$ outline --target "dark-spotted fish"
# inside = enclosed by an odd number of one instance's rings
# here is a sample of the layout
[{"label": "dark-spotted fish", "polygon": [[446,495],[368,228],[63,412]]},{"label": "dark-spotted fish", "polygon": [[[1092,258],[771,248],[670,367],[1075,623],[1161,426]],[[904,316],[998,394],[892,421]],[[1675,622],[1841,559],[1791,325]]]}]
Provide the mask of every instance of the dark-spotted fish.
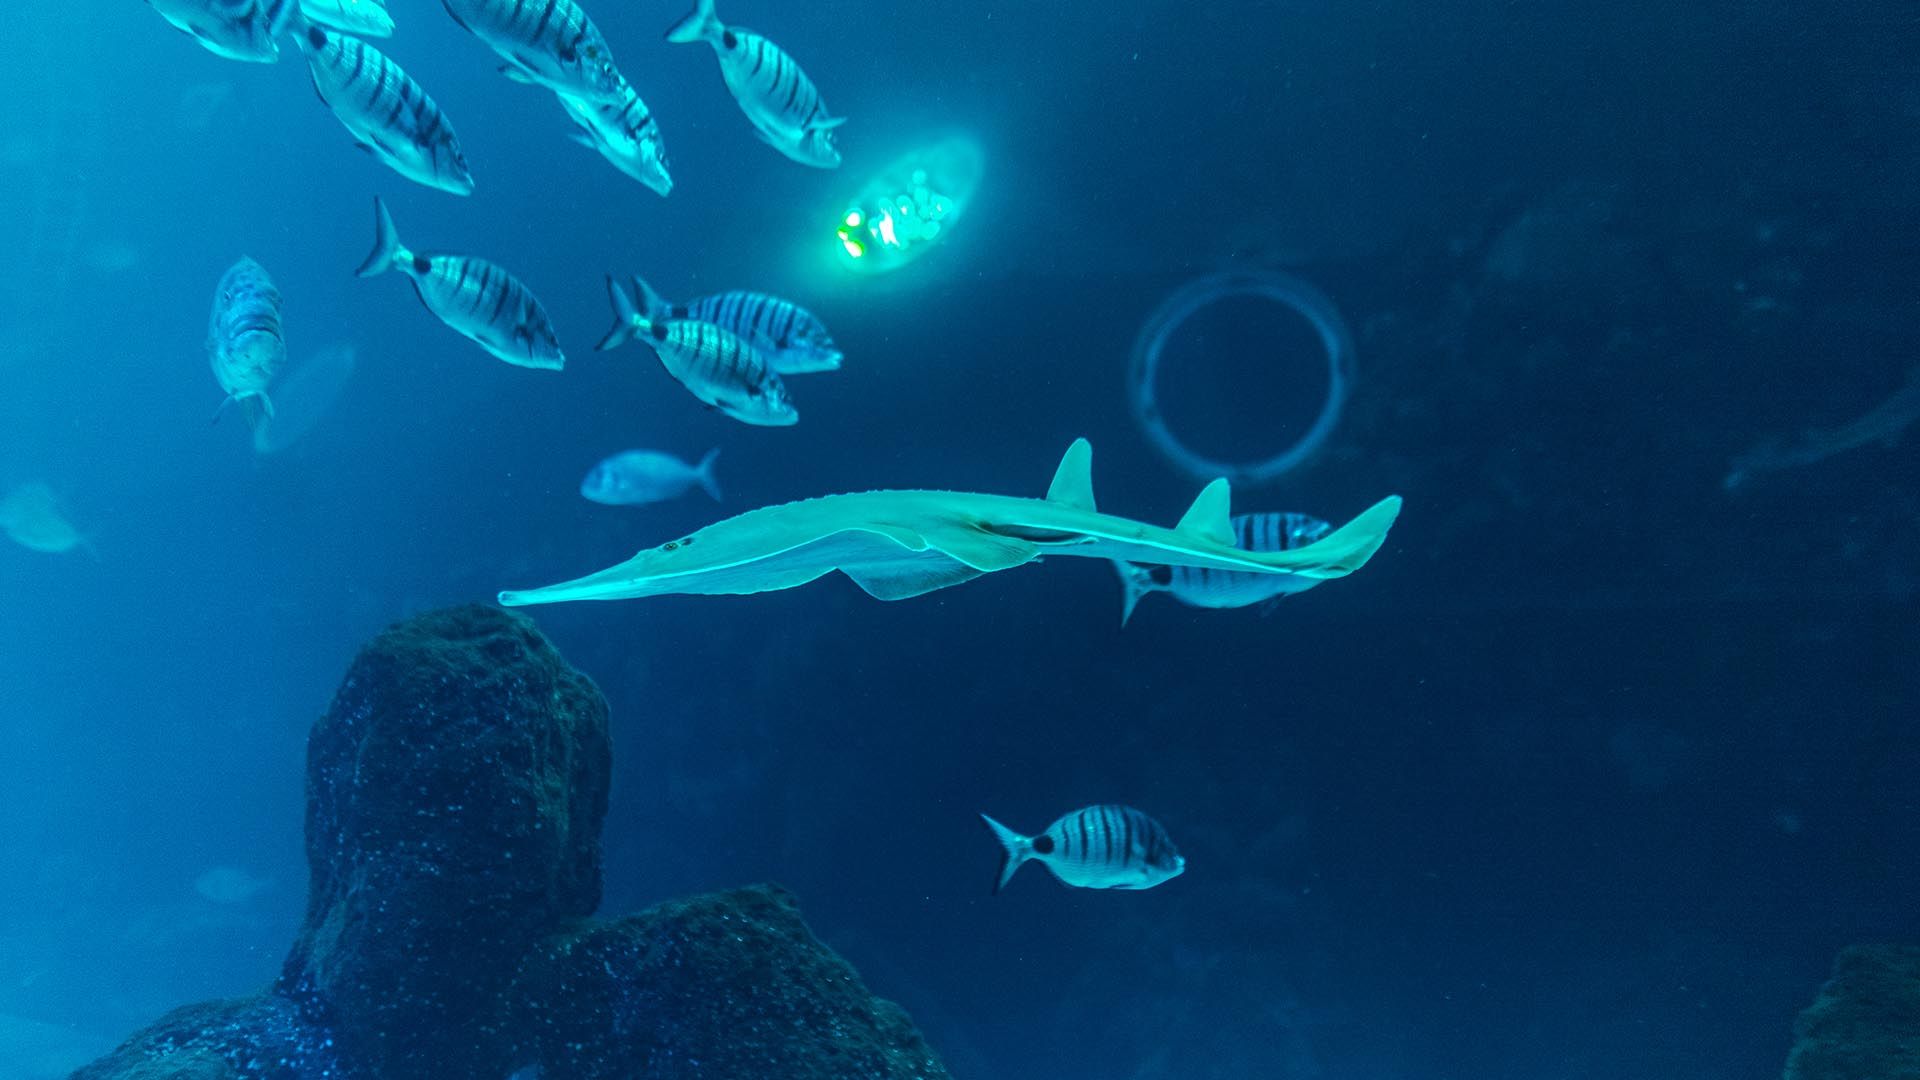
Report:
[{"label": "dark-spotted fish", "polygon": [[[1129,619],[1141,597],[1154,592],[1167,592],[1184,604],[1198,608],[1225,609],[1275,602],[1287,595],[1302,592],[1319,583],[1318,578],[1286,577],[1200,567],[1143,565],[1116,561],[1114,565],[1123,589],[1123,626]],[[1236,515],[1231,522],[1236,545],[1245,550],[1263,552],[1288,551],[1310,544],[1330,532],[1331,523],[1308,515],[1288,512]]]},{"label": "dark-spotted fish", "polygon": [[695,10],[667,31],[667,40],[678,43],[707,41],[717,54],[724,79],[733,97],[764,140],[797,162],[829,169],[839,164],[839,155],[832,147],[830,133],[845,121],[829,113],[817,88],[793,58],[760,34],[724,24],[717,15],[714,0],[698,0]]},{"label": "dark-spotted fish", "polygon": [[478,257],[453,254],[414,253],[403,246],[384,203],[376,196],[376,240],[372,252],[356,272],[360,277],[372,277],[395,267],[409,277],[421,302],[442,322],[506,363],[534,369],[561,370],[565,359],[545,308],[528,288],[501,267]]},{"label": "dark-spotted fish", "polygon": [[213,375],[226,395],[220,409],[231,403],[240,407],[250,429],[274,413],[266,391],[285,362],[286,352],[282,326],[282,296],[263,267],[251,258],[243,257],[229,268],[220,279],[212,307],[206,346]]},{"label": "dark-spotted fish", "polygon": [[840,369],[843,357],[825,326],[816,316],[793,302],[764,293],[735,290],[703,297],[673,308],[673,317],[713,323],[745,339],[765,354],[772,369],[782,375],[813,373]]},{"label": "dark-spotted fish", "polygon": [[401,175],[423,185],[463,196],[473,192],[473,180],[454,130],[434,100],[396,64],[370,44],[310,23],[297,36],[307,62],[315,91],[362,148]]},{"label": "dark-spotted fish", "polygon": [[385,7],[385,0],[298,0],[301,13],[307,20],[362,37],[390,37],[396,25]]},{"label": "dark-spotted fish", "polygon": [[167,21],[196,40],[209,51],[224,58],[247,62],[274,63],[278,58],[276,39],[286,30],[297,12],[297,0],[147,0]]},{"label": "dark-spotted fish", "polygon": [[994,892],[998,893],[1025,861],[1041,862],[1065,885],[1088,888],[1137,890],[1153,887],[1184,872],[1185,861],[1158,822],[1139,810],[1119,805],[1095,805],[1065,815],[1040,834],[1030,837],[1008,828],[987,815],[981,815],[1005,850]]},{"label": "dark-spotted fish", "polygon": [[623,82],[606,42],[582,8],[570,0],[443,0],[444,6],[456,22],[482,40],[529,81],[593,104],[619,104]]},{"label": "dark-spotted fish", "polygon": [[641,278],[632,278],[633,292],[643,298],[644,309],[636,307],[633,297],[608,276],[608,289],[615,312],[615,325],[597,346],[605,351],[637,338],[651,347],[669,373],[703,403],[742,422],[758,426],[790,426],[800,419],[782,380],[755,346],[728,330],[704,321],[673,318],[671,309]]}]

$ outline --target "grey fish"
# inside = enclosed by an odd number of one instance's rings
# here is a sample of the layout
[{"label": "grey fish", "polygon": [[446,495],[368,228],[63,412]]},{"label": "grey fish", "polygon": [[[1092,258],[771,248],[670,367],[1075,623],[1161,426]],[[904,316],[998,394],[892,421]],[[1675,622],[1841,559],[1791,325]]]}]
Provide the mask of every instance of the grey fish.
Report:
[{"label": "grey fish", "polygon": [[0,530],[16,543],[32,551],[49,554],[62,554],[79,548],[98,556],[90,538],[83,534],[69,521],[53,491],[45,483],[31,482],[19,486],[0,499]]},{"label": "grey fish", "polygon": [[[1308,578],[1281,578],[1268,575],[1202,567],[1153,566],[1114,561],[1123,589],[1123,626],[1142,597],[1153,592],[1167,592],[1189,607],[1225,609],[1277,602],[1280,598],[1312,588],[1319,581]],[[1231,523],[1236,545],[1244,550],[1262,552],[1287,551],[1308,545],[1330,532],[1331,523],[1305,514],[1274,512],[1233,516]]]},{"label": "grey fish", "polygon": [[765,354],[774,372],[784,375],[821,372],[840,369],[843,357],[824,324],[810,312],[791,301],[763,293],[735,290],[699,298],[673,308],[674,318],[693,319],[716,324],[751,342]]},{"label": "grey fish", "polygon": [[[597,104],[563,93],[555,94],[575,126],[574,140],[596,151],[619,170],[664,197],[670,193],[672,186],[664,144],[658,123],[637,93],[623,77],[620,81],[622,95],[617,103]],[[531,79],[510,65],[502,73],[517,81],[532,83]]]},{"label": "grey fish", "polygon": [[240,406],[251,429],[274,412],[266,391],[285,361],[286,353],[282,324],[282,296],[262,266],[250,258],[243,257],[224,273],[218,285],[211,312],[206,345],[211,368],[225,396],[221,408],[230,403]]},{"label": "grey fish", "polygon": [[532,82],[594,104],[619,104],[623,83],[606,42],[587,14],[573,0],[443,0],[444,6],[457,23],[475,35]]},{"label": "grey fish", "polygon": [[298,36],[316,93],[364,149],[401,175],[423,185],[463,196],[473,192],[474,182],[454,130],[434,100],[394,62],[372,46],[353,37],[310,24]]},{"label": "grey fish", "polygon": [[203,47],[223,58],[247,62],[276,63],[279,54],[276,40],[287,28],[297,12],[297,0],[148,0],[149,4],[174,26],[197,40]]},{"label": "grey fish", "polygon": [[980,815],[1003,846],[1004,857],[993,892],[998,893],[1026,861],[1040,861],[1065,885],[1088,888],[1135,890],[1150,888],[1182,874],[1186,863],[1160,823],[1141,811],[1120,805],[1095,805],[1064,815],[1039,835],[1027,837],[984,814]]},{"label": "grey fish", "polygon": [[708,322],[672,318],[670,307],[641,278],[632,278],[634,292],[643,297],[644,311],[635,307],[633,298],[608,276],[608,287],[616,318],[614,326],[596,347],[605,352],[638,337],[651,347],[670,374],[705,404],[745,423],[761,426],[790,426],[800,419],[788,396],[784,382],[754,345],[728,330]]},{"label": "grey fish", "polygon": [[714,0],[698,0],[694,11],[667,30],[667,40],[678,43],[705,41],[715,50],[725,82],[734,98],[762,138],[794,160],[817,167],[832,168],[840,163],[829,134],[846,121],[829,113],[817,88],[793,58],[765,37],[751,31],[725,25],[717,15]]},{"label": "grey fish", "polygon": [[581,495],[588,500],[605,505],[642,505],[676,498],[697,485],[716,501],[722,501],[722,493],[713,471],[720,450],[716,448],[709,451],[697,465],[691,465],[672,455],[656,451],[632,450],[611,456],[596,465],[581,482]]},{"label": "grey fish", "polygon": [[300,11],[307,20],[362,37],[390,37],[395,29],[394,21],[385,6],[385,0],[299,0]]},{"label": "grey fish", "polygon": [[441,253],[414,253],[403,246],[383,201],[376,197],[376,240],[372,252],[355,273],[367,278],[397,268],[409,277],[421,302],[443,323],[507,363],[535,369],[560,370],[566,362],[546,310],[530,290],[504,269],[479,257]]}]

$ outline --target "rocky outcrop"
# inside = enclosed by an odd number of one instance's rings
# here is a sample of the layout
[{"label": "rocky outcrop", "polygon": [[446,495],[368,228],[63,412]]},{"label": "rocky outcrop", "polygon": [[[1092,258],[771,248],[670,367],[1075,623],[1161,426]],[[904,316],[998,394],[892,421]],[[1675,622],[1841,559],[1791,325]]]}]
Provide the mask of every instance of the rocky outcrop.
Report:
[{"label": "rocky outcrop", "polygon": [[1795,1027],[1797,1039],[1785,1071],[1785,1080],[1920,1080],[1920,946],[1856,946],[1843,950],[1836,961],[1834,971],[1813,1004],[1801,1014]]},{"label": "rocky outcrop", "polygon": [[178,1009],[76,1075],[81,1080],[497,1080],[516,1068],[537,1064],[547,1078],[942,1080],[947,1074],[899,1008],[871,996],[847,964],[811,935],[787,892],[766,886],[680,902],[611,922],[588,921],[601,896],[601,832],[611,768],[605,699],[526,619],[493,608],[468,607],[432,613],[391,628],[363,649],[309,740],[306,831],[311,883],[306,918],[275,986],[261,996]]}]

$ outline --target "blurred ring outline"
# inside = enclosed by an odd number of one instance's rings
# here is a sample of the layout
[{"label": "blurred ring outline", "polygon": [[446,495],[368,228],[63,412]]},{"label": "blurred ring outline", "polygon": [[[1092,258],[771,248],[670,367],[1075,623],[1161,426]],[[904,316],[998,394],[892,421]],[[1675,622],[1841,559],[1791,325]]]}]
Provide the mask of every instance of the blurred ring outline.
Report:
[{"label": "blurred ring outline", "polygon": [[[1237,485],[1265,483],[1299,466],[1317,452],[1339,422],[1353,377],[1353,340],[1349,328],[1332,301],[1323,292],[1303,279],[1276,270],[1220,272],[1193,280],[1165,299],[1143,324],[1134,342],[1128,376],[1128,397],[1136,422],[1169,461],[1201,481],[1224,476]],[[1269,458],[1235,462],[1208,457],[1188,447],[1170,430],[1157,404],[1156,388],[1162,351],[1176,330],[1197,313],[1221,301],[1244,296],[1259,297],[1288,308],[1310,323],[1323,348],[1327,370],[1327,391],[1312,426],[1296,441]]]}]

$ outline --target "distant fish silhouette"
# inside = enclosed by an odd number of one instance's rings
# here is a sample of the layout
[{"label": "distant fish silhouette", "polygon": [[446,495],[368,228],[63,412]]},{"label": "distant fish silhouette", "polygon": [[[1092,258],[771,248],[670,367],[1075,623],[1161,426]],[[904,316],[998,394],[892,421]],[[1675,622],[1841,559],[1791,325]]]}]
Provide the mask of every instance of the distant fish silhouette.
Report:
[{"label": "distant fish silhouette", "polygon": [[257,877],[242,869],[230,866],[216,866],[202,873],[194,882],[195,893],[210,902],[228,906],[244,904],[252,901],[272,887],[272,880]]}]

